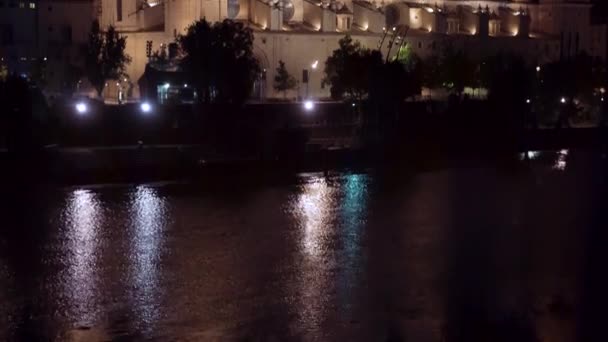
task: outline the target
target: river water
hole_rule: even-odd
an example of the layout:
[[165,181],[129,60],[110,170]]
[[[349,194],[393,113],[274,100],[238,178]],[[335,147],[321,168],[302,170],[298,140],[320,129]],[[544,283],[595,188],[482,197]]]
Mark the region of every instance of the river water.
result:
[[608,340],[602,319],[608,298],[604,263],[607,258],[605,162],[597,155],[568,151],[556,153],[531,153],[531,161],[507,166],[469,164],[435,170],[386,174],[372,171],[360,173],[301,174],[287,181],[258,183],[254,180],[220,181],[215,184],[158,184],[39,189],[8,193],[3,203],[4,223],[0,237],[0,340],[31,341],[489,341],[565,341]]

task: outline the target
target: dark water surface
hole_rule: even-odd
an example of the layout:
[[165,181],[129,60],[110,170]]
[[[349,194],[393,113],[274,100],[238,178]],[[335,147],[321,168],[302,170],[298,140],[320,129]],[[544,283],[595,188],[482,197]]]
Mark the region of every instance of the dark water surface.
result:
[[461,167],[392,176],[370,173],[302,174],[290,181],[267,184],[222,181],[215,185],[163,184],[36,190],[5,194],[0,246],[0,340],[31,341],[405,341],[527,341],[534,336],[543,341],[608,341],[603,318],[608,317],[606,272],[608,259],[607,209],[604,163],[598,155],[563,151],[559,153],[531,154],[533,161],[513,167]]

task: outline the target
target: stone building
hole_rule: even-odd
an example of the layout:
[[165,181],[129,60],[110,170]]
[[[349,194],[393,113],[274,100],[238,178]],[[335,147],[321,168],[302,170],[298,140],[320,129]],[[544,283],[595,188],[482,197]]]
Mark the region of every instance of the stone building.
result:
[[[261,99],[282,96],[273,90],[272,82],[279,60],[283,60],[288,70],[300,82],[290,96],[323,98],[329,96],[329,89],[322,84],[324,61],[338,45],[338,41],[347,33],[367,47],[377,48],[385,37],[403,38],[416,54],[424,58],[437,52],[442,46],[449,45],[474,57],[480,57],[501,52],[512,52],[523,56],[533,64],[571,56],[582,51],[606,60],[607,27],[605,21],[592,20],[593,4],[588,0],[522,0],[500,1],[442,0],[149,0],[34,0],[27,2],[0,0],[0,19],[6,18],[16,25],[0,24],[2,43],[0,54],[15,59],[47,56],[53,60],[65,60],[64,52],[56,52],[57,48],[70,50],[84,39],[92,18],[98,18],[103,28],[113,24],[127,39],[127,52],[134,59],[128,67],[128,79],[110,81],[105,94],[107,98],[123,96],[128,83],[136,99],[140,92],[137,85],[148,63],[147,46],[151,43],[153,51],[165,48],[194,21],[203,18],[213,22],[227,18],[247,23],[255,31],[254,52],[264,70],[256,85],[253,98]],[[49,11],[50,6],[62,6],[62,11]],[[388,44],[384,43],[380,49],[386,55]],[[25,27],[36,27],[35,32],[30,32]],[[308,73],[308,83],[304,83],[304,73]],[[28,10],[33,3],[35,9]]]
[[68,80],[70,66],[83,65],[82,49],[87,40],[89,30],[92,22],[97,14],[92,0],[0,0],[0,59],[13,71],[26,74],[37,73],[37,77],[44,78],[44,83],[49,93],[60,92]]

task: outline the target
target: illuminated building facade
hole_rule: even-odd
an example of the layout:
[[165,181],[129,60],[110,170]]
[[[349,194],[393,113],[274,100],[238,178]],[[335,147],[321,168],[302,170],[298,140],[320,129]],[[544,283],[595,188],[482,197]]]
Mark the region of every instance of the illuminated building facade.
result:
[[[125,83],[129,83],[129,96],[139,97],[138,81],[144,72],[148,59],[147,47],[151,44],[154,51],[167,46],[195,20],[205,18],[210,21],[229,19],[245,22],[255,31],[254,52],[265,72],[256,85],[254,98],[283,97],[271,87],[279,60],[283,60],[288,70],[298,81],[298,87],[287,96],[323,98],[329,96],[329,89],[322,84],[324,61],[338,45],[338,41],[347,33],[367,47],[377,49],[384,36],[403,39],[415,53],[423,58],[439,52],[442,46],[449,45],[475,58],[502,52],[515,52],[535,64],[570,56],[582,51],[606,60],[607,24],[592,20],[593,4],[588,0],[521,0],[499,1],[443,0],[201,0],[40,0],[29,2],[1,0],[0,23],[16,23],[0,25],[0,54],[5,58],[37,58],[48,56],[50,61],[77,60],[77,56],[72,57],[78,45],[84,43],[91,20],[98,18],[103,28],[113,24],[127,39],[127,52],[133,59],[128,68],[129,80],[112,80],[105,92],[106,98],[124,96]],[[389,53],[386,42],[381,48],[384,54]],[[304,83],[304,69],[308,76],[308,83]],[[36,27],[35,32],[29,32],[27,28]]]

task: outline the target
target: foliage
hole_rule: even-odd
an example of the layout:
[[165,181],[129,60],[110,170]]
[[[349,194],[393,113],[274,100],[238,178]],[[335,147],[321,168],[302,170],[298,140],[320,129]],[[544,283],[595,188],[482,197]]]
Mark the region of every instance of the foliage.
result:
[[279,66],[276,70],[276,74],[274,80],[274,89],[278,91],[282,91],[285,98],[288,90],[294,89],[296,85],[296,81],[294,77],[290,75],[285,67],[285,63],[281,60],[279,62]]
[[131,57],[125,53],[126,43],[126,37],[121,37],[113,26],[109,26],[106,32],[101,31],[100,26],[98,21],[94,21],[90,31],[85,53],[85,73],[90,82],[95,88],[100,97],[105,86],[106,80],[111,79],[119,79],[125,75],[125,66],[131,62]]
[[341,98],[345,95],[352,100],[360,101],[367,96],[370,86],[373,71],[377,69],[382,63],[382,56],[379,51],[362,48],[358,41],[353,41],[349,34],[339,41],[339,48],[333,51],[332,55],[325,61],[325,76],[323,83],[329,85],[332,97],[337,99]]
[[422,81],[422,85],[430,89],[434,89],[439,88],[442,84],[442,76],[440,60],[438,55],[432,55],[425,60],[421,63]]
[[490,101],[500,102],[504,105],[510,106],[514,104],[523,104],[533,91],[534,78],[533,69],[526,65],[522,58],[511,55],[497,55],[485,59],[479,64],[477,76],[479,80],[479,84],[487,89]]
[[444,50],[443,55],[439,58],[440,68],[440,79],[442,80],[441,85],[448,90],[461,94],[466,86],[474,86],[475,64],[461,51],[456,51],[450,48]]
[[8,76],[8,68],[4,62],[0,62],[0,82],[2,82],[6,80]]
[[48,84],[47,75],[47,62],[39,59],[32,63],[30,71],[30,77],[31,81],[37,85],[38,87],[43,88]]
[[181,68],[192,76],[193,82],[199,94],[199,99],[205,102],[242,103],[247,99],[260,72],[259,64],[253,53],[253,31],[240,22],[236,22],[228,19],[212,25],[203,18],[189,26],[185,35],[178,36],[177,40],[182,52],[180,63]]
[[[536,92],[540,108],[539,112],[543,114],[543,121],[554,121],[556,112],[558,117],[557,124],[567,124],[571,118],[581,115],[585,110],[589,115],[593,104],[600,108],[601,104],[598,99],[603,95],[599,94],[599,88],[606,87],[606,71],[603,65],[586,54],[580,54],[575,57],[550,63],[542,66],[541,70],[537,75],[538,79]],[[561,98],[566,100],[565,104],[561,103]]]
[[68,64],[63,75],[63,89],[66,93],[71,95],[75,92],[78,82],[80,81],[84,74],[83,68],[72,64]]

